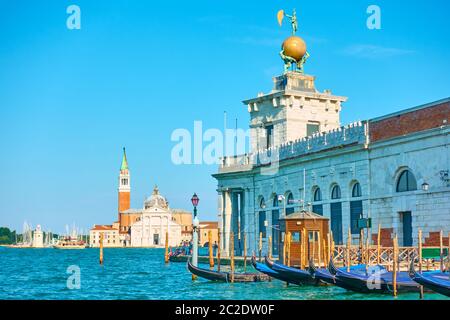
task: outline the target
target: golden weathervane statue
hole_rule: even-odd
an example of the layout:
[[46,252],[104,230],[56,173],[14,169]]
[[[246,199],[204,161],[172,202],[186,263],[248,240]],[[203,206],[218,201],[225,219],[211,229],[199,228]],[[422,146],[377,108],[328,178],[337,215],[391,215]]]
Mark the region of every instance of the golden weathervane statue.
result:
[[295,72],[303,73],[303,67],[306,61],[310,56],[307,50],[305,41],[301,38],[295,35],[298,29],[298,25],[295,8],[292,15],[285,14],[284,10],[280,10],[277,15],[279,25],[281,26],[284,18],[285,17],[290,19],[292,27],[292,36],[289,37],[283,42],[282,47],[280,54],[281,57],[284,62],[284,73],[288,73],[290,69]]

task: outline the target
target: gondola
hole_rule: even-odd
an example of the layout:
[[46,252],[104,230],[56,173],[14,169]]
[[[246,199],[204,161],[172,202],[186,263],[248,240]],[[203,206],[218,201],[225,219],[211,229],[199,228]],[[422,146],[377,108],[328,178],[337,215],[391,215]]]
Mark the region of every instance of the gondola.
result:
[[[189,271],[193,274],[197,276],[211,281],[222,282],[231,282],[232,275],[231,272],[223,272],[215,271],[194,266],[189,259],[187,265]],[[269,275],[258,273],[233,273],[234,282],[258,282],[269,281],[270,279]]]
[[[340,286],[346,289],[362,293],[393,293],[393,273],[381,267],[375,265],[375,270],[370,267],[368,268],[368,272],[352,271],[349,272],[345,269],[340,269],[336,268],[332,261],[330,261],[329,268],[330,273],[335,276],[336,281],[336,285]],[[420,292],[420,286],[409,278],[408,272],[397,272],[397,292]]]
[[[317,268],[311,260],[310,259],[309,266],[309,271],[313,277],[324,283],[335,285],[336,285],[342,288],[353,291],[353,288],[348,284],[344,282],[343,282],[339,279],[326,268]],[[358,265],[356,266],[352,266],[351,269],[354,272],[366,272],[365,267],[365,265]]]
[[435,271],[421,273],[416,272],[414,268],[414,258],[410,266],[409,275],[412,280],[428,289],[433,291],[444,295],[450,297],[450,274],[448,273],[438,271],[434,272]]
[[255,256],[253,256],[252,259],[252,264],[254,268],[258,271],[267,275],[275,279],[285,282],[297,285],[301,284],[299,282],[295,282],[291,279],[284,276],[278,272],[272,269],[268,266],[267,265],[262,263],[258,263]]
[[286,282],[294,283],[300,285],[315,285],[319,284],[319,281],[311,276],[311,275],[308,271],[295,268],[280,264],[273,261],[267,257],[265,257],[265,261],[267,266],[281,275],[289,281]]

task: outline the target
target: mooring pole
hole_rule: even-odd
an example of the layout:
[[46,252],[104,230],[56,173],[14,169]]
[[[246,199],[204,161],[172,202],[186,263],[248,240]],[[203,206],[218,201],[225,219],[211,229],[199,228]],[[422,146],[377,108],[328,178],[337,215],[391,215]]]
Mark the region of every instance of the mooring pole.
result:
[[291,234],[292,233],[288,232],[288,246],[287,253],[288,251],[287,258],[287,266],[290,266],[291,258]]
[[262,259],[262,232],[260,232],[259,235],[259,260],[261,263]]
[[377,241],[377,265],[380,265],[380,261],[381,257],[380,258],[381,252],[381,224],[378,224],[378,228]]
[[100,265],[103,265],[103,245],[104,235],[102,231],[100,234],[100,244],[99,261]]
[[213,253],[212,236],[212,232],[210,229],[208,232],[208,240],[209,258],[209,264],[211,269],[215,268],[214,267],[214,257]]
[[349,227],[348,232],[347,244],[346,257],[346,262],[347,272],[350,272],[350,268],[351,262],[350,264],[351,255],[350,257],[351,243],[352,241],[351,236],[351,231]]
[[235,233],[231,232],[230,239],[230,246],[231,254],[230,259],[231,277],[231,281],[233,284],[234,280],[234,268],[235,270],[234,261],[234,234]]
[[247,256],[247,248],[246,233],[244,233],[243,237],[244,245],[243,243],[244,257],[244,273],[246,272]]
[[221,263],[220,258],[221,260],[221,232],[219,227],[218,230],[218,241],[217,258],[217,270],[220,271],[220,267]]
[[270,235],[268,238],[268,246],[267,250],[269,259],[271,259],[272,253],[271,246],[272,248],[272,238]]
[[169,263],[169,259],[168,242],[168,232],[166,232],[165,237],[165,254],[164,259],[166,264]]
[[444,272],[444,256],[443,239],[443,230],[441,230],[440,233],[440,268],[441,272]]
[[419,272],[422,273],[422,231],[423,230],[419,229],[418,234],[418,251],[419,261]]
[[397,278],[398,258],[398,251],[397,253],[398,247],[398,238],[397,233],[394,238],[393,249],[393,271],[392,269],[393,275],[393,294],[395,298],[397,295]]

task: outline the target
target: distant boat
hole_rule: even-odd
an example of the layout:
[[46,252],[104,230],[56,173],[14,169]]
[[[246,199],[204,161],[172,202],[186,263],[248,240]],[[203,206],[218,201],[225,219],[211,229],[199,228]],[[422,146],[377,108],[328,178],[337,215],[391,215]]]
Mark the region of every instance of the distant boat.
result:
[[68,237],[61,239],[53,246],[53,248],[58,249],[85,249],[87,246],[87,244],[83,241],[76,238]]

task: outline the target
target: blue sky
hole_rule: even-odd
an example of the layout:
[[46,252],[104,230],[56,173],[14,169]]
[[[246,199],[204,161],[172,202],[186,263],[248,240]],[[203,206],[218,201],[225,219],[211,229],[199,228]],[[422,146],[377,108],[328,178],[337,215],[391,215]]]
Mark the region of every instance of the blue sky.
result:
[[[277,10],[297,8],[300,35],[306,40],[311,57],[305,67],[307,73],[317,76],[316,85],[319,90],[330,89],[336,94],[350,97],[342,112],[342,124],[378,116],[450,96],[450,30],[448,23],[450,4],[447,0],[413,1],[338,1],[124,1],[79,0],[65,1],[10,1],[0,0],[0,125],[2,182],[0,186],[0,225],[21,229],[24,220],[59,233],[74,222],[84,230],[96,224],[113,222],[117,214],[117,178],[121,157],[121,147],[126,146],[132,178],[132,206],[139,208],[156,183],[174,208],[190,208],[190,197],[195,190],[200,196],[199,214],[202,219],[215,219],[217,208],[216,183],[210,175],[216,171],[215,165],[172,165],[170,133],[177,128],[192,129],[194,120],[202,120],[204,128],[223,128],[223,111],[227,111],[230,123],[237,117],[239,127],[247,129],[248,113],[241,101],[271,89],[271,77],[282,73],[282,63],[278,55],[281,41],[291,33],[288,26],[278,27],[276,19]],[[370,30],[366,28],[367,8],[371,3],[381,7],[382,30]],[[66,9],[71,3],[81,7],[81,30],[68,30]]]

